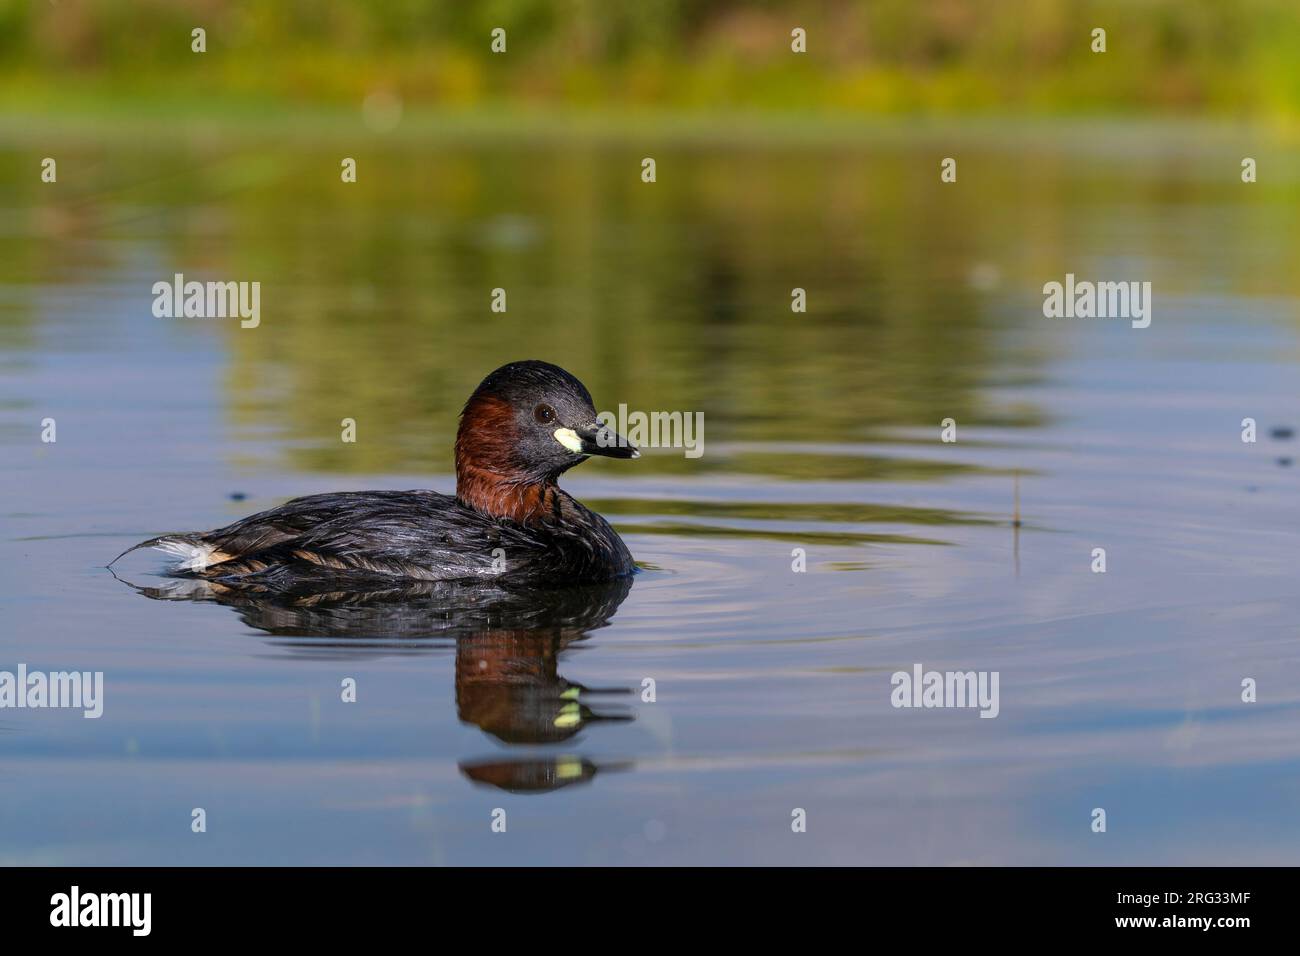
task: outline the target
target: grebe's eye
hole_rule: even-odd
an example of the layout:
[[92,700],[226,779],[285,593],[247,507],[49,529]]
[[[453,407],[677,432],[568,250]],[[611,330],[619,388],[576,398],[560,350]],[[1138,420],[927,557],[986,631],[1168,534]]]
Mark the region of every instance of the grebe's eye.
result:
[[536,421],[541,424],[549,424],[555,421],[556,417],[556,413],[552,407],[545,404],[538,405],[533,413]]

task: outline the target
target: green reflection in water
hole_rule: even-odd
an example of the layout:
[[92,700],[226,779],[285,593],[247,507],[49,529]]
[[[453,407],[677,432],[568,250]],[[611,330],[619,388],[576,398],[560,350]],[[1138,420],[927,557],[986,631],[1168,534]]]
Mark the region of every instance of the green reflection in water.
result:
[[[354,148],[360,181],[341,184],[337,141],[240,142],[215,133],[159,150],[119,141],[63,147],[57,191],[32,176],[44,151],[30,145],[0,149],[0,176],[15,185],[0,242],[0,339],[12,356],[33,352],[38,289],[112,291],[150,323],[148,286],[172,274],[262,282],[262,327],[219,326],[227,357],[223,405],[238,463],[332,473],[448,473],[457,412],[484,373],[510,359],[536,357],[561,363],[589,384],[599,409],[700,411],[705,415],[705,457],[652,453],[636,464],[640,475],[742,474],[791,479],[929,481],[985,471],[959,452],[943,459],[754,449],[771,442],[865,446],[895,428],[933,430],[948,416],[966,427],[1034,428],[1046,422],[1026,398],[1050,358],[1013,333],[1033,310],[1015,296],[1036,295],[1043,276],[1058,276],[1066,256],[1114,221],[1115,206],[1149,208],[1143,228],[1163,230],[1160,210],[1225,200],[1227,185],[1206,182],[1200,169],[1214,157],[1156,153],[1131,168],[1112,168],[1090,157],[1087,176],[1065,175],[1071,156],[1031,142],[1015,159],[978,136],[963,148],[962,186],[940,191],[926,139],[894,138],[876,148],[664,144],[660,141],[364,139]],[[1115,239],[1116,250],[1165,242],[1170,262],[1232,254],[1194,231],[1178,230],[1176,216],[1165,235]],[[1281,262],[1268,255],[1231,265],[1239,290],[1277,293]],[[1269,197],[1236,206],[1237,226],[1264,235],[1279,234],[1284,210]],[[1169,295],[1187,280],[1146,259],[1142,267]],[[640,158],[654,153],[659,181],[640,182]],[[338,440],[343,418],[358,422],[357,444]],[[491,289],[507,290],[508,312],[489,311]],[[808,290],[808,313],[790,311],[795,287]],[[608,462],[591,462],[583,474],[627,474]],[[94,334],[94,309],[72,318]],[[998,400],[997,387],[1019,387],[1019,398]]]

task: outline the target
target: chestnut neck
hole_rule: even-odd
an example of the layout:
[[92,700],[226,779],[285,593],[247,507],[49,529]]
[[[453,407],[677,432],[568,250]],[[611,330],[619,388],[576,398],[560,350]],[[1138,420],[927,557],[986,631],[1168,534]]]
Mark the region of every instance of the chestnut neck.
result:
[[559,493],[554,479],[532,480],[514,479],[485,469],[471,462],[458,461],[456,495],[461,503],[492,517],[507,518],[522,524],[532,524],[554,510],[556,503],[555,495]]
[[461,503],[489,516],[510,519],[522,524],[535,523],[556,507],[558,490],[554,477],[540,477],[521,468],[514,460],[515,436],[513,413],[509,404],[495,397],[474,395],[463,412],[455,446],[456,496]]

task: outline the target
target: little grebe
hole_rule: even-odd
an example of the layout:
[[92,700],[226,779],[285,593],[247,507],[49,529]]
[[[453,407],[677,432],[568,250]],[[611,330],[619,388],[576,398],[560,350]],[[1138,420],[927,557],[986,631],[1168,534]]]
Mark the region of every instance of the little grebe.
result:
[[589,391],[567,371],[539,360],[509,363],[488,375],[469,398],[462,412],[455,445],[456,493],[454,497],[425,490],[328,493],[297,498],[214,531],[163,535],[133,546],[158,548],[186,559],[172,572],[233,587],[246,586],[265,591],[286,591],[326,579],[351,587],[398,579],[432,581],[491,578],[548,586],[606,581],[630,574],[634,568],[629,550],[608,523],[557,487],[557,476],[592,455],[636,459],[639,450],[598,420]]

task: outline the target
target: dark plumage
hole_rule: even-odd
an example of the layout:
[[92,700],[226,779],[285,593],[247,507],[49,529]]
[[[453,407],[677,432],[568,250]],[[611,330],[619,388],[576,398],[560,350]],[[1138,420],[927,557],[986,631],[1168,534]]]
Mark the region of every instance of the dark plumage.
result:
[[535,360],[506,364],[488,375],[465,404],[456,441],[457,496],[422,490],[327,493],[299,498],[213,531],[160,536],[130,548],[157,547],[187,559],[174,572],[226,585],[283,593],[329,585],[353,589],[379,586],[396,580],[445,581],[486,578],[551,585],[590,583],[615,579],[633,572],[632,555],[607,522],[557,487],[558,475],[593,454],[634,459],[638,450],[598,422],[589,392],[576,378],[556,366]]

